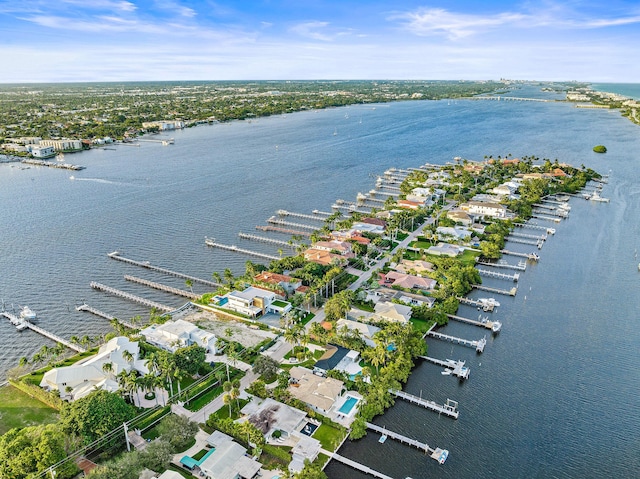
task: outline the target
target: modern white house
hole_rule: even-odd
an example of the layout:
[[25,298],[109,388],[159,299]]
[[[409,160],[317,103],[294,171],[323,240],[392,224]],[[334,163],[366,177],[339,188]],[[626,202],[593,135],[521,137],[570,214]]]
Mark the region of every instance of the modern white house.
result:
[[293,308],[290,303],[278,299],[276,292],[253,286],[251,286],[242,291],[235,290],[225,295],[219,299],[218,305],[225,308],[247,315],[253,318],[260,316],[266,313],[284,314]]
[[192,323],[181,319],[169,321],[163,324],[153,324],[139,332],[149,343],[167,351],[174,352],[178,349],[196,344],[204,348],[211,353],[217,354],[217,338],[214,333],[201,329]]
[[496,203],[470,201],[460,205],[459,208],[465,211],[472,215],[487,216],[502,219],[507,217],[507,210],[506,206]]
[[[83,397],[97,389],[104,389],[111,392],[116,392],[119,388],[116,376],[123,371],[129,372],[134,369],[142,374],[148,374],[145,360],[139,359],[139,347],[137,342],[133,342],[125,337],[115,337],[100,347],[97,354],[77,363],[63,367],[53,368],[45,373],[39,385],[44,389],[50,391],[58,390],[62,399],[76,400]],[[106,363],[111,365],[105,368]]]

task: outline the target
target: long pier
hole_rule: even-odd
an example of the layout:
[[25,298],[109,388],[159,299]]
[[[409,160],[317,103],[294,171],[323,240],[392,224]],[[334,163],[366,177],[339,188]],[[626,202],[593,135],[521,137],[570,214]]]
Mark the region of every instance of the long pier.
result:
[[556,209],[552,210],[546,210],[541,212],[547,214],[554,216],[552,217],[566,218],[569,216],[569,212],[567,210],[561,209]]
[[500,321],[489,321],[487,316],[481,320],[474,320],[472,319],[450,314],[447,314],[447,318],[457,321],[476,326],[492,330],[494,332],[500,332],[502,324]]
[[442,367],[447,368],[443,374],[448,370],[448,374],[453,375],[461,379],[468,379],[471,370],[467,367],[465,367],[465,361],[458,360],[458,361],[453,360],[449,359],[443,360],[438,359],[427,356],[417,356],[422,359]]
[[315,226],[286,221],[272,216],[267,221],[268,223],[285,226],[289,226],[314,231],[320,228]]
[[535,213],[531,215],[534,218],[550,221],[558,223],[562,220],[558,217],[551,217],[538,214]]
[[485,276],[499,279],[510,280],[516,282],[519,280],[519,273],[515,273],[511,275],[488,270],[478,269],[478,271],[481,276]]
[[295,249],[297,245],[285,241],[256,235],[248,234],[240,232],[238,236],[243,239],[250,240],[272,244],[279,246],[283,246]]
[[38,166],[43,166],[60,169],[65,169],[77,171],[85,169],[86,167],[78,165],[73,165],[73,164],[49,161],[33,159],[25,159],[20,161],[22,162],[20,163]]
[[[489,266],[499,268],[509,269],[521,271],[526,271],[526,262],[522,262],[517,265],[508,264],[506,261],[501,261],[494,263],[483,261],[477,261],[477,265]],[[529,257],[523,253],[527,258]]]
[[465,297],[456,297],[457,300],[462,304],[468,305],[476,307],[481,308],[486,312],[493,312],[495,308],[495,305],[488,303],[475,300]]
[[180,296],[195,300],[200,298],[200,296],[194,293],[158,283],[137,277],[129,275],[124,275],[125,280],[150,287],[159,290],[171,293]]
[[331,458],[336,460],[344,464],[364,473],[368,474],[380,479],[393,479],[392,477],[379,472],[367,466],[347,458],[336,453],[331,454]]
[[205,238],[205,243],[209,246],[219,248],[224,250],[246,254],[269,260],[276,260],[280,259],[280,257],[241,248],[234,245],[226,245],[214,242],[215,239]]
[[478,340],[469,340],[436,332],[431,330],[427,335],[434,338],[451,342],[476,349],[476,352],[482,353],[486,344],[486,336]]
[[45,330],[22,318],[19,318],[12,314],[5,311],[1,311],[0,314],[10,320],[12,324],[16,325],[16,323],[24,326],[40,334],[77,352],[81,353],[86,352],[86,349],[63,338],[55,334]]
[[294,230],[267,225],[265,226],[261,225],[257,225],[256,228],[258,230],[267,232],[268,231],[301,236],[310,237],[312,233],[305,231]]
[[75,308],[78,311],[83,311],[88,312],[97,316],[105,319],[109,321],[115,320],[124,326],[130,329],[139,329],[131,323],[117,318],[113,316],[103,312],[85,303]]
[[523,228],[529,228],[534,229],[545,230],[547,234],[554,235],[555,233],[555,229],[553,228],[539,225],[527,223],[518,223],[514,225]]
[[315,221],[321,221],[321,222],[325,220],[325,218],[322,218],[317,215],[312,215],[300,213],[290,212],[286,210],[281,209],[276,212],[278,216],[289,216],[301,218],[305,219],[309,219]]
[[541,243],[541,240],[533,240],[514,237],[510,235],[503,238],[507,241],[509,241],[515,243],[523,244],[532,245],[540,247]]
[[146,306],[162,311],[169,312],[175,310],[176,308],[167,306],[120,290],[95,282],[91,282],[90,285],[93,289],[96,289],[116,296],[121,297]]
[[525,238],[546,241],[548,237],[546,234],[540,235],[540,236],[514,232],[512,231],[509,235],[511,236]]
[[138,261],[121,256],[117,250],[108,254],[110,258],[130,264],[142,267],[172,276],[190,280],[202,284],[215,287],[221,286],[221,284],[174,271],[152,265],[147,261]]
[[316,209],[311,212],[315,215],[331,216],[334,213],[326,212],[319,210]]
[[484,291],[510,296],[516,296],[517,292],[517,287],[514,287],[508,290],[498,289],[500,288],[495,288],[483,285],[473,284],[472,288]]
[[[516,252],[504,249],[500,251],[503,254],[508,255],[525,258],[532,261],[537,261],[539,260],[539,256],[535,253],[524,253]],[[493,266],[493,264],[489,263],[490,264]]]
[[458,419],[459,413],[457,409],[458,402],[447,399],[447,402],[443,405],[438,404],[433,401],[429,401],[399,390],[390,389],[389,392],[395,396],[405,400],[413,404],[419,405],[427,409],[446,415],[455,419]]
[[[423,443],[395,432],[368,422],[366,422],[366,427],[386,437],[389,437],[402,443],[409,445],[423,451],[427,454],[429,454],[431,458],[440,462],[440,459],[444,450],[438,448],[432,449],[427,443]],[[448,450],[447,452],[447,458],[448,456]]]

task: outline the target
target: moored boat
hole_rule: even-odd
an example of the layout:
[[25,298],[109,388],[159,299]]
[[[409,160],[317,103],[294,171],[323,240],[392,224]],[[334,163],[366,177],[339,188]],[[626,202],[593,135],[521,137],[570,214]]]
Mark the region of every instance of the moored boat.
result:
[[28,306],[24,306],[20,312],[20,318],[21,318],[28,321],[32,321],[36,319],[37,317],[36,313],[31,310]]

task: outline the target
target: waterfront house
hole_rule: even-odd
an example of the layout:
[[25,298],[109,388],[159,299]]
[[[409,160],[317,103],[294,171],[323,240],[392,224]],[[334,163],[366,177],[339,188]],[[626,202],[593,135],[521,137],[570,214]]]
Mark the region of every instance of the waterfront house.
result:
[[352,252],[352,248],[350,243],[342,241],[332,240],[330,241],[318,241],[313,244],[313,248],[319,250],[331,252],[336,252],[344,256],[348,256]]
[[251,286],[242,291],[235,290],[224,295],[219,301],[219,305],[223,307],[249,316],[254,318],[268,313],[283,314],[287,312],[291,309],[291,304],[285,301],[279,300],[275,292],[254,286]]
[[181,319],[173,321],[168,321],[162,324],[152,324],[139,332],[145,337],[146,341],[160,348],[173,353],[179,348],[186,347],[196,344],[202,347],[208,352],[215,354],[218,353],[217,345],[218,339],[214,333],[201,329],[192,323]]
[[344,388],[344,384],[342,381],[317,375],[312,371],[306,368],[296,366],[290,369],[290,384],[288,390],[291,395],[307,404],[308,406],[322,414],[327,414],[342,395]]
[[405,324],[409,322],[412,312],[411,307],[386,301],[379,301],[374,308],[374,314],[369,318],[373,322],[399,322]]
[[[48,391],[58,391],[62,399],[75,400],[83,397],[97,389],[102,389],[112,392],[118,391],[119,387],[116,376],[123,371],[128,373],[133,369],[144,375],[149,372],[146,366],[146,361],[139,359],[139,343],[131,341],[125,337],[115,337],[100,347],[97,354],[69,366],[53,368],[45,373],[39,386]],[[110,363],[108,369],[104,364]]]
[[360,222],[380,226],[384,229],[382,230],[386,229],[387,225],[385,221],[380,218],[371,217],[361,218]]
[[373,340],[373,336],[381,329],[376,326],[357,321],[341,318],[336,322],[336,328],[339,332],[345,328],[355,333],[364,341],[367,346],[374,347],[375,343]]
[[472,235],[472,232],[469,228],[460,226],[448,227],[444,227],[440,226],[436,228],[436,233],[441,237],[450,237],[456,240],[461,240],[470,239]]
[[361,233],[368,233],[378,235],[384,235],[385,227],[381,225],[368,223],[363,221],[361,222],[357,222],[352,225],[352,230],[355,230]]
[[348,261],[347,258],[339,254],[334,253],[322,249],[310,248],[303,253],[305,260],[317,263],[325,266],[334,264],[342,266],[346,265]]
[[258,477],[262,466],[260,463],[247,455],[247,450],[239,444],[233,441],[231,437],[219,431],[215,431],[206,441],[212,448],[198,461],[188,456],[184,456],[180,461],[182,465],[193,472],[199,470],[200,476],[210,479],[252,479]]
[[451,210],[447,212],[447,218],[448,218],[458,223],[465,225],[469,225],[474,221],[471,217],[467,212],[457,209],[455,210]]
[[391,271],[381,277],[384,285],[391,286],[395,286],[408,289],[416,289],[425,290],[425,291],[434,289],[436,285],[436,281],[430,278],[420,277],[396,271]]
[[494,218],[503,219],[507,217],[507,210],[506,206],[496,203],[470,201],[459,205],[459,208],[471,215],[486,216]]
[[461,247],[456,245],[440,242],[434,246],[430,246],[426,251],[427,254],[438,256],[444,256],[455,257],[461,254],[465,249]]
[[296,289],[302,285],[302,281],[300,279],[291,277],[287,275],[279,274],[268,271],[265,271],[255,276],[254,275],[254,280],[259,283],[263,283],[272,285],[276,285],[282,287],[288,294],[292,294]]
[[416,210],[424,206],[424,201],[423,203],[419,203],[419,202],[400,199],[396,201],[397,204],[400,208]]
[[269,441],[272,437],[274,432],[279,431],[284,438],[288,438],[301,430],[307,421],[307,413],[300,410],[279,402],[271,398],[262,399],[254,397],[251,401],[244,406],[240,411],[243,416],[242,420],[247,421],[256,427]]

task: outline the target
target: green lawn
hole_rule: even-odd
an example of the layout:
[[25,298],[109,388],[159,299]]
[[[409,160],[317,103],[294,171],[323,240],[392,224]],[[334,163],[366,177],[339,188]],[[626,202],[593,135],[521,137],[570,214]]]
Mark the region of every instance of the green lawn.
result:
[[58,412],[12,386],[8,385],[0,388],[0,436],[15,427],[21,428],[23,427],[57,422],[58,416]]
[[338,447],[347,432],[337,428],[324,423],[314,432],[313,437],[319,441],[324,449],[333,452]]

